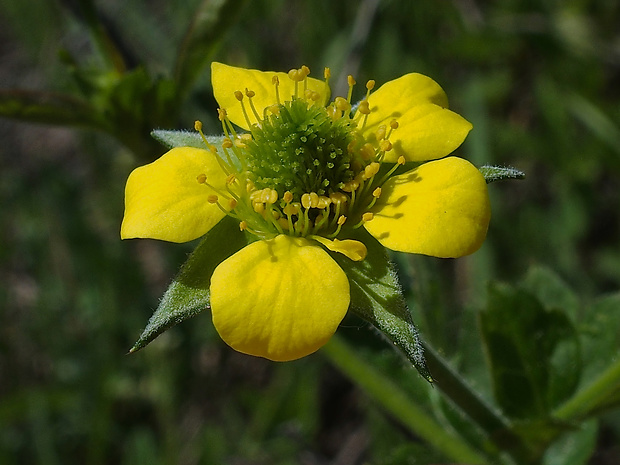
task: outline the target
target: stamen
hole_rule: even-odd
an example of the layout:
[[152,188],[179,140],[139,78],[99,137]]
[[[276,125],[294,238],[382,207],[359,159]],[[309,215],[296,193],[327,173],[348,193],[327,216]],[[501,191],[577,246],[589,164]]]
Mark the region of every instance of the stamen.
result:
[[380,186],[384,184],[391,175],[395,172],[398,167],[403,166],[406,162],[405,158],[401,155],[398,159],[396,164],[382,177],[378,184]]
[[[348,90],[347,101],[349,104],[349,109],[350,111],[350,106],[352,95],[354,85],[355,87],[356,82],[352,75],[348,75],[347,80],[349,88]],[[348,116],[348,112],[347,114],[344,116]]]
[[371,112],[369,106],[369,104],[367,100],[362,100],[358,106],[358,110],[361,115],[363,115],[363,119],[361,127],[358,129],[363,130],[365,127],[367,122],[368,116]]
[[364,180],[366,180],[370,179],[376,175],[379,171],[380,167],[380,164],[376,162],[372,162],[364,168],[364,171],[362,176]]
[[370,212],[363,213],[361,221],[354,226],[353,225],[353,229],[357,229],[362,226],[365,222],[369,222],[370,221],[374,218],[374,214]]
[[366,100],[367,100],[369,96],[375,85],[375,81],[373,80],[368,80],[366,84],[367,91],[366,96]]
[[337,222],[337,227],[334,233],[331,234],[327,236],[326,237],[331,239],[336,237],[340,232],[343,224],[347,221],[347,217],[343,215],[339,216]]
[[[207,182],[207,177],[204,173],[198,175],[196,179],[198,183],[204,185],[212,190],[224,198],[228,200],[231,198],[219,189]],[[207,202],[214,203],[218,201],[218,195],[210,194],[207,198]],[[215,202],[211,201],[215,196]]]
[[275,87],[276,101],[279,106],[281,104],[280,100],[279,89],[279,79],[277,75],[274,75],[272,78],[272,83]]
[[386,136],[386,139],[389,139],[393,131],[399,127],[399,124],[397,120],[396,119],[392,119],[390,122],[390,128]]
[[376,155],[375,149],[372,144],[368,143],[365,143],[361,148],[359,152],[360,155],[363,160],[367,160],[374,159]]
[[195,130],[199,133],[204,143],[210,151],[217,155],[217,148],[213,145],[209,143],[204,134],[202,130],[203,125],[201,121],[197,120],[196,120],[194,124],[194,125]]
[[247,98],[248,96],[250,106],[253,113],[257,121],[257,123],[260,127],[261,121],[261,119],[253,103],[252,99],[255,95],[255,91],[248,90],[246,87],[245,91]]
[[336,97],[335,101],[334,99],[334,104],[336,108],[340,111],[346,116],[350,110],[351,107],[350,102],[341,97]]
[[324,106],[327,106],[329,101],[330,90],[329,85],[329,80],[331,76],[331,72],[330,68],[326,67],[324,69],[325,89],[325,95]]
[[376,134],[377,141],[381,141],[381,140],[385,139],[386,133],[386,126],[384,125],[380,125],[377,130],[375,134]]
[[380,196],[382,191],[381,188],[382,187],[378,187],[373,191],[372,195],[373,197],[371,201],[367,207],[367,209],[371,209],[374,205]]
[[300,71],[303,75],[304,89],[304,95],[307,91],[307,77],[308,77],[310,73],[310,69],[305,65],[302,65]]
[[240,103],[242,110],[242,112],[248,126],[249,127],[251,127],[251,123],[248,116],[245,106],[243,102],[243,94],[241,91],[237,90],[234,93],[235,97]]
[[393,147],[391,142],[389,140],[385,139],[380,141],[379,146],[382,152],[387,152],[391,150],[392,150]]
[[299,97],[299,93],[298,84],[305,79],[304,70],[302,69],[292,69],[288,72],[288,76],[295,84],[294,93],[294,97],[297,98]]

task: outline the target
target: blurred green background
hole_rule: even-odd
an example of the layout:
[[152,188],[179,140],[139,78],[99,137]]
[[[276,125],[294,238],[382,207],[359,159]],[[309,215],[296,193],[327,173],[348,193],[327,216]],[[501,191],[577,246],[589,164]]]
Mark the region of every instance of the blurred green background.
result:
[[[305,64],[320,78],[324,66],[332,67],[336,94],[352,73],[360,83],[373,78],[380,84],[413,70],[431,76],[447,91],[453,109],[474,123],[474,130],[457,153],[479,166],[485,164],[513,166],[527,173],[527,180],[490,184],[493,216],[487,242],[477,254],[457,261],[395,255],[422,337],[453,362],[483,396],[491,397],[476,313],[486,305],[488,281],[554,283],[576,314],[585,314],[604,298],[610,314],[619,314],[620,253],[620,3],[614,0],[508,0],[501,2],[469,0],[342,0],[168,1],[0,0],[0,108],[6,117],[0,125],[0,464],[63,464],[415,464],[448,463],[440,451],[425,446],[319,353],[295,362],[278,364],[232,352],[216,335],[207,312],[176,327],[137,354],[126,356],[175,273],[195,244],[172,245],[151,241],[120,241],[124,183],[130,171],[166,152],[148,137],[152,128],[185,129],[200,117],[207,132],[219,132],[207,63],[213,60],[265,70],[285,70]],[[339,331],[368,363],[380,368],[451,429],[442,400],[367,326],[351,318]],[[620,414],[615,410],[602,416],[582,463],[608,465],[620,463]],[[607,326],[617,358],[619,317]],[[547,457],[546,463],[570,463]]]

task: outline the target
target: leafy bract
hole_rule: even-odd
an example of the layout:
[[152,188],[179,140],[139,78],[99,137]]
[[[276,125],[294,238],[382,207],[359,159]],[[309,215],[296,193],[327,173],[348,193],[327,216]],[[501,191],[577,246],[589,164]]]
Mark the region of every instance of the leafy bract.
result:
[[210,304],[210,294],[209,289],[211,277],[218,264],[230,256],[246,244],[244,236],[239,230],[237,221],[229,217],[225,217],[205,236],[191,255],[169,287],[139,338],[131,349],[130,353],[136,352],[147,345],[163,332],[181,322],[196,315],[209,308]]
[[[152,137],[165,146],[169,148],[182,147],[190,147],[202,149],[206,149],[207,147],[199,132],[167,130],[154,130],[150,133]],[[221,146],[224,136],[206,136],[207,141],[212,145],[217,147]]]

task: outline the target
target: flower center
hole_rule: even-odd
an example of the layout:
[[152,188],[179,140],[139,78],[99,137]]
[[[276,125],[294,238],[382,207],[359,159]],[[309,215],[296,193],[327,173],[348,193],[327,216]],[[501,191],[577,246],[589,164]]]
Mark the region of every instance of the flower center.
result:
[[[288,75],[295,83],[295,92],[291,99],[281,103],[278,77],[273,78],[275,104],[266,108],[262,119],[252,101],[255,92],[246,89],[245,93],[254,122],[250,121],[242,91],[234,92],[251,132],[238,135],[222,108],[218,112],[226,136],[220,150],[205,141],[228,176],[227,191],[209,196],[209,202],[216,203],[220,208],[240,221],[240,228],[266,240],[281,233],[295,236],[333,239],[339,236],[343,228],[357,228],[374,217],[369,211],[381,194],[381,186],[405,160],[402,156],[394,166],[380,172],[383,155],[392,148],[389,138],[391,131],[399,126],[394,120],[387,126],[380,126],[371,141],[362,138],[362,130],[370,111],[367,99],[375,81],[368,81],[366,98],[360,102],[355,117],[351,115],[351,94],[356,81],[349,75],[349,90],[347,98],[338,97],[326,106],[319,104],[320,95],[307,89],[308,68],[304,66],[297,70],[291,70]],[[208,185],[205,175],[198,175],[197,182]],[[201,132],[201,125],[198,121],[195,128]],[[329,68],[324,77],[329,81]]]
[[343,188],[345,184],[353,179],[355,173],[351,168],[351,154],[348,149],[354,138],[351,120],[340,119],[332,120],[324,107],[310,106],[305,100],[294,99],[278,106],[278,113],[265,118],[260,126],[254,125],[251,130],[252,140],[248,142],[245,154],[249,179],[253,182],[257,189],[271,188],[275,190],[280,198],[288,191],[293,195],[293,201],[301,201],[302,194],[314,192],[320,197]]

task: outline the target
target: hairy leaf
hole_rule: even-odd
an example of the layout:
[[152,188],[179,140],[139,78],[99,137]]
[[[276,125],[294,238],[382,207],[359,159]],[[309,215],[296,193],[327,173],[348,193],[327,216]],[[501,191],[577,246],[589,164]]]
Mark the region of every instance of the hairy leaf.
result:
[[363,237],[362,242],[367,246],[368,252],[366,258],[362,261],[355,262],[343,256],[335,257],[349,278],[351,295],[351,305],[350,310],[356,315],[372,324],[386,337],[404,353],[422,376],[430,382],[434,381],[426,364],[418,334],[405,300],[394,268],[388,259],[385,249],[373,238],[362,230]]
[[566,315],[558,311],[546,311],[538,300],[525,291],[495,284],[489,287],[489,301],[487,309],[480,314],[480,325],[490,367],[495,397],[506,414],[514,418],[527,419],[546,418],[552,408],[568,398],[575,390],[581,370],[580,347],[576,331]]

